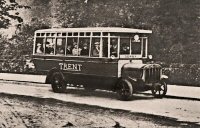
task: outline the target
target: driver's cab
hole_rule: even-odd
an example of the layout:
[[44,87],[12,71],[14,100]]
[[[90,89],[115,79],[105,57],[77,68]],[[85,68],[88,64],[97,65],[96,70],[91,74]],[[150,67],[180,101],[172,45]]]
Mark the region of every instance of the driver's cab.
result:
[[[116,59],[138,59],[143,59],[147,58],[147,35],[140,33],[116,33],[112,32],[114,33],[107,33],[107,36],[101,36],[103,37],[95,40],[90,44],[92,45],[91,50],[91,57],[107,58]],[[98,47],[99,54],[97,57],[95,53],[94,55],[93,53]]]

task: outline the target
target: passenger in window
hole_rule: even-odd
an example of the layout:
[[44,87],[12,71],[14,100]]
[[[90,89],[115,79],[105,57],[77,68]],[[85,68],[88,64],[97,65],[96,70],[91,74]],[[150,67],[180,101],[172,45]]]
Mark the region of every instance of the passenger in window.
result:
[[62,47],[58,47],[57,52],[58,55],[64,55],[64,51]]
[[110,51],[110,55],[113,56],[117,57],[117,50],[118,52],[117,42],[114,40],[112,40],[111,43]]
[[43,53],[43,49],[41,43],[39,43],[37,44],[36,53],[40,54]]
[[94,44],[95,46],[92,52],[94,54],[92,54],[94,57],[98,57],[99,56],[100,48],[100,43],[99,42],[95,42]]
[[45,53],[50,54],[54,54],[54,48],[52,42],[51,44],[48,42],[46,42],[46,46]]
[[88,47],[86,43],[83,44],[83,49],[81,51],[81,55],[82,55],[85,56],[83,55],[88,56],[89,55],[89,51]]
[[74,48],[72,50],[72,55],[76,56],[80,55],[81,49],[79,48],[78,47],[77,43],[74,43]]
[[68,54],[72,54],[72,45],[68,45],[66,51],[67,56]]

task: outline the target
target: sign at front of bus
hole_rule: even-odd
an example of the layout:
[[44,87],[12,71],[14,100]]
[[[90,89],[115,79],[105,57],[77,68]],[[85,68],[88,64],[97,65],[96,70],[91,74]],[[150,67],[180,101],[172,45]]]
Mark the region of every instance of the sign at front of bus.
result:
[[141,58],[143,56],[139,54],[137,55],[120,55],[120,58]]
[[68,63],[59,63],[60,69],[66,71],[81,71],[82,69],[82,64],[78,64]]

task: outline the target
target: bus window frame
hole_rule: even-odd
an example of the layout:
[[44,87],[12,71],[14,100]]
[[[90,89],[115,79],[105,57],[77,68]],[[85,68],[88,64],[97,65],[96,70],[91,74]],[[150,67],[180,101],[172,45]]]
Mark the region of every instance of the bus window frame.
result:
[[[45,52],[47,38],[54,38],[55,42],[54,47],[54,52],[53,56],[75,57],[79,57],[96,58],[112,58],[110,53],[111,43],[112,42],[110,42],[112,38],[117,38],[117,44],[118,46],[117,57],[114,58],[126,58],[126,57],[122,57],[120,56],[124,54],[121,54],[120,51],[122,46],[121,45],[121,39],[125,39],[129,38],[129,42],[130,50],[129,54],[125,54],[123,55],[128,55],[131,57],[127,57],[127,58],[147,58],[148,48],[148,37],[146,36],[140,36],[141,44],[141,54],[134,54],[132,55],[132,46],[131,39],[132,41],[133,37],[129,35],[125,36],[121,36],[116,34],[112,35],[112,32],[99,32],[93,31],[89,32],[85,31],[77,32],[50,32],[46,31],[48,32],[36,32],[34,36],[34,46],[33,55],[46,55],[50,56]],[[80,43],[79,40],[81,38],[89,38],[90,42],[89,43],[89,56],[73,55],[67,55],[66,53],[66,49],[69,43],[68,40],[70,38],[77,38],[78,49],[79,47],[80,49],[79,44]],[[100,40],[100,52],[98,57],[95,57],[91,55],[92,43],[93,38],[99,38]],[[56,55],[56,50],[57,38],[65,38],[65,47],[64,54],[62,55]],[[42,54],[37,54],[36,51],[36,42],[37,38],[44,38],[45,41],[43,43],[44,50]],[[103,46],[103,38],[107,38],[108,40],[108,55],[106,56],[103,55]],[[145,48],[144,45],[144,40],[145,42]],[[95,34],[96,32],[97,34],[97,35]],[[143,49],[144,47],[145,49]],[[143,51],[145,50],[145,52]],[[143,54],[144,52],[144,56]]]

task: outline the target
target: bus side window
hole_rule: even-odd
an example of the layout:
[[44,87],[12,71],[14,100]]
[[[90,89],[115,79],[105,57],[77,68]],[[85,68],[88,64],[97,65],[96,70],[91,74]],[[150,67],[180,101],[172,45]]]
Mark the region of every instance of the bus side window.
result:
[[77,56],[80,55],[80,48],[78,48],[78,41],[77,43],[78,39],[77,37],[70,37],[72,38],[67,38],[67,45],[66,54],[69,55]]
[[110,47],[110,56],[112,56],[117,57],[118,55],[118,42],[117,38],[111,38]]
[[55,50],[55,38],[47,38],[46,41],[45,48],[45,52],[46,54],[50,54],[53,55]]
[[44,38],[36,38],[36,46],[35,53],[38,54],[42,54],[44,51],[44,47],[43,46],[44,42]]
[[130,54],[130,38],[121,38],[120,41],[120,54]]
[[103,51],[103,57],[108,57],[108,38],[104,38],[102,39]]
[[93,38],[91,48],[91,56],[94,57],[99,57],[100,53],[100,39],[98,38]]
[[64,55],[65,53],[65,45],[66,39],[64,38],[57,38],[56,45],[56,55]]
[[142,44],[140,40],[136,41],[132,38],[131,41],[131,54],[142,54],[142,50],[141,52],[142,48]]
[[90,42],[90,38],[80,38],[79,41],[79,46],[81,49],[80,56],[89,56],[89,50]]

